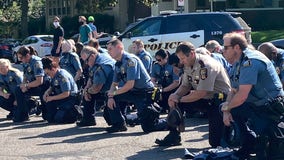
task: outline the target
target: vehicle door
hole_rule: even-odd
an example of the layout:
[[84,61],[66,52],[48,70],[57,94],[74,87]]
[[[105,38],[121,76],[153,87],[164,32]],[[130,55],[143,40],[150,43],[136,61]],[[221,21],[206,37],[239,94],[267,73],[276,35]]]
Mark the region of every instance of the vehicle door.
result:
[[120,37],[124,45],[126,51],[133,52],[132,49],[132,42],[137,39],[139,39],[143,41],[144,42],[144,46],[147,51],[151,53],[152,57],[154,55],[157,50],[161,48],[161,38],[160,31],[162,24],[162,17],[156,17],[154,18],[149,18],[142,21],[138,23],[133,27],[123,33]]
[[175,51],[179,43],[183,41],[191,42],[196,48],[202,45],[204,45],[205,42],[204,37],[204,30],[198,27],[196,24],[199,21],[195,21],[190,17],[195,15],[171,15],[173,16],[168,16],[166,20],[165,25],[162,30],[162,35],[161,39],[163,47],[171,53],[175,53]]

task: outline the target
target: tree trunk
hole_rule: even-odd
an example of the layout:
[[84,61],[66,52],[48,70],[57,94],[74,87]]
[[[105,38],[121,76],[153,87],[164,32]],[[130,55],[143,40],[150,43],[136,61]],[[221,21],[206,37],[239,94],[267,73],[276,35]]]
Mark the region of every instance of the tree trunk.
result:
[[21,17],[21,37],[24,38],[28,36],[28,0],[22,0],[21,9],[22,14]]

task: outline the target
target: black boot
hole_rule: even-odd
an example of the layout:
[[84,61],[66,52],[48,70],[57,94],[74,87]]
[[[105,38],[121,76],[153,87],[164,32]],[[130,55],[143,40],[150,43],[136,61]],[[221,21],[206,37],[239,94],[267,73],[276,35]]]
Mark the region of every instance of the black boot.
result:
[[83,118],[81,121],[79,121],[76,123],[78,127],[93,126],[97,125],[96,124],[96,122],[94,118],[90,119],[87,119],[89,120]]
[[159,145],[160,146],[172,146],[181,145],[181,139],[180,132],[178,132],[175,128],[174,130],[172,129],[171,128],[170,132],[164,139],[160,140],[161,139],[156,139],[155,143]]
[[125,122],[117,124],[115,124],[105,130],[109,133],[119,132],[126,131],[127,131],[127,128]]

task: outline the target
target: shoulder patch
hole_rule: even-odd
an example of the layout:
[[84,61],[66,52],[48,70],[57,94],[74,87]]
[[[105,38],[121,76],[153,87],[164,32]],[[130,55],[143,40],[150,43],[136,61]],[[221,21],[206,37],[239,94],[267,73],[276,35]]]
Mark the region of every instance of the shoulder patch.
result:
[[67,81],[65,77],[62,77],[62,82],[66,82]]
[[150,57],[147,55],[145,55],[144,58],[144,60],[149,61],[150,61]]
[[247,59],[249,60],[244,61],[243,63],[243,67],[248,67],[252,65],[251,60]]
[[207,68],[201,68],[200,71],[200,77],[203,81],[204,80],[208,77]]
[[130,59],[129,58],[127,64],[128,62],[128,67],[134,67],[135,65],[134,61]]
[[35,65],[36,68],[40,68],[40,63],[38,62],[36,62]]

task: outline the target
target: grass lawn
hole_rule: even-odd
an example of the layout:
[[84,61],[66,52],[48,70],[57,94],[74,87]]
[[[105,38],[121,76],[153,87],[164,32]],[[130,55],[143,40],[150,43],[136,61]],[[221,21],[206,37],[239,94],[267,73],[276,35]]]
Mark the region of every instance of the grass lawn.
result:
[[256,31],[251,33],[252,37],[253,44],[254,43],[260,43],[270,41],[272,40],[284,38],[284,30],[270,30],[268,31]]

